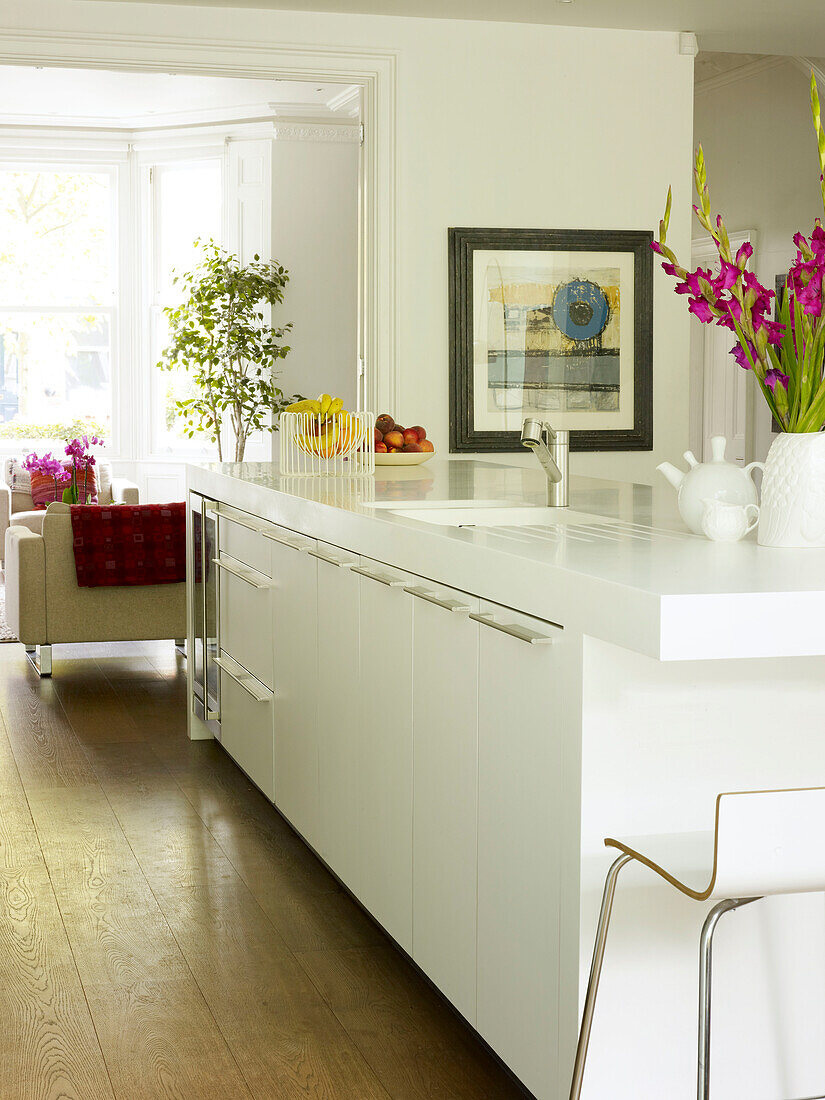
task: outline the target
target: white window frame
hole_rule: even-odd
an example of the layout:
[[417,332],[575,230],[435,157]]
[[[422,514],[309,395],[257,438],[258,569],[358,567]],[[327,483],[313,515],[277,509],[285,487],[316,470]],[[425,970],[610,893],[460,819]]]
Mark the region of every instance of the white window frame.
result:
[[170,166],[181,166],[210,160],[220,162],[222,199],[220,245],[226,240],[227,203],[226,198],[227,176],[226,142],[223,138],[212,143],[189,148],[183,147],[137,150],[135,154],[135,166],[138,183],[139,202],[137,239],[150,244],[142,250],[140,282],[138,362],[145,364],[147,369],[141,372],[142,387],[139,407],[149,411],[141,420],[141,431],[136,450],[142,460],[155,462],[215,460],[215,445],[207,441],[195,440],[170,449],[159,449],[156,444],[159,437],[157,421],[161,405],[160,391],[161,373],[156,369],[152,348],[154,321],[164,306],[155,299],[160,279],[158,266],[160,253],[158,237],[159,218],[157,212],[159,189],[155,169]]

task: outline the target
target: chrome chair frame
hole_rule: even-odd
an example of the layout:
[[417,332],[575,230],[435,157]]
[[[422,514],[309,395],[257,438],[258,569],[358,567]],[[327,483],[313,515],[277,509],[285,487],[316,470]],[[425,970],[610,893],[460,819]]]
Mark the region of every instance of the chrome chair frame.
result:
[[[606,876],[587,990],[585,1000],[569,1096],[571,1100],[580,1100],[592,1025],[618,876],[622,868],[635,857],[623,852],[611,865]],[[697,1100],[710,1100],[710,1063],[713,937],[719,921],[724,914],[761,899],[756,897],[726,899],[719,902],[710,910],[703,925],[700,940]],[[825,1100],[824,1095],[805,1100]]]

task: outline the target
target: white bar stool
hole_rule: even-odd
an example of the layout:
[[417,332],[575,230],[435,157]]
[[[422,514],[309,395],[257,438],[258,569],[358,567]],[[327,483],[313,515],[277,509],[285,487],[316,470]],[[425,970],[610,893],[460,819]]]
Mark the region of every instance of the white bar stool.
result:
[[825,852],[821,843],[825,827],[825,788],[804,789],[721,793],[716,800],[715,830],[705,833],[675,834],[604,840],[606,845],[622,852],[607,872],[569,1099],[579,1100],[617,878],[622,867],[633,859],[641,862],[687,896],[699,901],[720,899],[705,919],[700,940],[700,960],[697,1100],[709,1100],[712,940],[720,916],[768,895],[825,891]]

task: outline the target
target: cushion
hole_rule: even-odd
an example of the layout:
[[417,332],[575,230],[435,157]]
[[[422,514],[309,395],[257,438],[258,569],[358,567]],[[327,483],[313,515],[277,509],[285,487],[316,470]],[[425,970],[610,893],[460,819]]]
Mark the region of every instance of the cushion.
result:
[[[37,499],[34,498],[31,475],[16,458],[7,458],[4,463],[4,478],[12,493],[12,508],[22,511],[29,510],[32,503],[37,508],[45,508],[49,502],[62,499],[62,492],[65,485],[61,486],[60,493],[56,496],[48,488],[43,480],[38,482],[39,488]],[[112,472],[109,462],[99,460],[94,467],[90,467],[88,480],[89,504],[104,504],[111,503],[111,490]],[[67,458],[62,464],[70,470],[70,463]],[[78,489],[82,491],[82,477]]]
[[37,509],[12,513],[10,517],[10,525],[15,526],[23,526],[38,534],[42,533],[43,520],[46,513],[44,509]]
[[12,492],[18,492],[31,495],[31,480],[29,472],[25,470],[20,462],[17,458],[8,458],[5,463],[4,477],[7,485],[11,488]]
[[54,477],[35,472],[30,474],[31,484],[31,497],[35,509],[45,509],[49,503],[62,499],[64,489],[68,486],[68,482],[56,482]]

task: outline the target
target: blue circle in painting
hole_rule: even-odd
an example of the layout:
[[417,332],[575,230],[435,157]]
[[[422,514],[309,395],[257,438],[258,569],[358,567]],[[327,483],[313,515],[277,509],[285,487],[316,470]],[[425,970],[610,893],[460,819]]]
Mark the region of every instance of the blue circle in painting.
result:
[[581,341],[592,339],[600,334],[606,326],[609,318],[609,305],[604,291],[595,283],[585,280],[575,280],[560,286],[556,292],[553,303],[553,319],[560,330],[571,339]]

